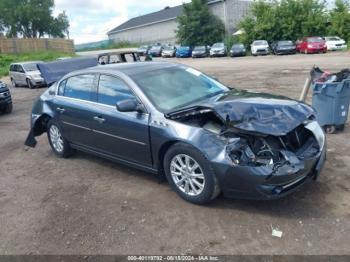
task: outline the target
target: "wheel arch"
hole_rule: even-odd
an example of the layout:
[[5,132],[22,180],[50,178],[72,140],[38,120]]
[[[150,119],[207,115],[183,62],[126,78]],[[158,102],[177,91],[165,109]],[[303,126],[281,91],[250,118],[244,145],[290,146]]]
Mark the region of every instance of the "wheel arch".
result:
[[32,128],[34,133],[34,136],[38,136],[46,132],[47,130],[47,125],[48,123],[53,117],[46,113],[44,113],[35,121]]
[[164,174],[164,158],[167,151],[174,145],[178,143],[183,143],[191,146],[202,153],[205,158],[209,159],[208,155],[199,147],[191,141],[187,140],[175,139],[176,140],[171,140],[163,143],[160,147],[157,153],[157,165],[158,173],[160,174]]

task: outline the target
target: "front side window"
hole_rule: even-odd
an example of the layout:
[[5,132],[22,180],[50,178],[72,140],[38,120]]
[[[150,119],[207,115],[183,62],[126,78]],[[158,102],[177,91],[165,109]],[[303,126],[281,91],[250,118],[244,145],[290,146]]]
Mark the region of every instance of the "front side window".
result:
[[24,64],[23,66],[25,71],[27,72],[36,71],[38,70],[37,65],[36,63],[27,63],[29,64]]
[[94,85],[94,80],[95,76],[94,74],[91,74],[87,75],[80,75],[71,77],[66,80],[65,86],[63,94],[66,98],[67,97],[84,100],[91,101],[91,97],[92,89]]
[[101,75],[99,80],[98,93],[98,102],[106,105],[115,106],[118,102],[126,99],[135,98],[134,94],[132,92],[128,86],[121,80],[115,77],[106,75]]

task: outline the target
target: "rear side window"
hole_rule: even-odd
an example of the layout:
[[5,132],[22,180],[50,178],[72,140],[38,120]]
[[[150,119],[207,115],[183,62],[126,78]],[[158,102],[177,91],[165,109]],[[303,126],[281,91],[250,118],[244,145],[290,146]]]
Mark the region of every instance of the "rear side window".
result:
[[66,97],[74,98],[84,100],[91,101],[91,97],[92,91],[94,85],[94,81],[95,75],[94,75],[88,74],[90,75],[80,75],[71,77],[67,79],[65,85],[63,95]]
[[131,98],[135,98],[134,94],[132,92],[128,86],[121,80],[118,78],[111,76],[105,75],[101,75],[100,77],[98,91],[98,102],[107,105],[115,106],[117,102],[118,102],[125,99]]

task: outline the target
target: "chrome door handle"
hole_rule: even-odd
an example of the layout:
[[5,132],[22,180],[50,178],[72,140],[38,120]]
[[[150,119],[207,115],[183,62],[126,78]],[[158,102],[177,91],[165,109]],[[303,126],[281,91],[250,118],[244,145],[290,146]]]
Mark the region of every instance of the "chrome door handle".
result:
[[65,109],[61,107],[57,107],[57,111],[61,113],[65,112]]
[[105,122],[105,119],[99,116],[95,116],[94,118],[93,116],[93,119],[101,124],[101,123]]

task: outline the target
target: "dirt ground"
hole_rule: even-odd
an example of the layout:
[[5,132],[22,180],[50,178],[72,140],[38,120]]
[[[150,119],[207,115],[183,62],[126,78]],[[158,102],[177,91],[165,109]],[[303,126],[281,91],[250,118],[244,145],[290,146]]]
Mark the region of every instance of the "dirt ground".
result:
[[[32,103],[45,89],[11,88],[14,102],[13,114],[0,116],[0,254],[202,254],[350,254],[350,127],[348,123],[344,132],[328,136],[328,160],[319,180],[306,186],[301,190],[281,200],[265,202],[219,198],[207,206],[196,206],[185,202],[171,191],[167,183],[159,183],[155,176],[82,153],[78,153],[68,160],[59,159],[52,153],[45,135],[41,136],[35,149],[25,148],[23,144],[29,128],[29,119]],[[346,53],[330,53],[332,54],[258,57],[172,60],[187,64],[216,77],[224,83],[231,86],[258,91],[266,91],[298,98],[309,71],[314,64],[331,71],[336,71],[350,66],[350,55]],[[271,236],[271,227],[284,231],[281,239]]]

